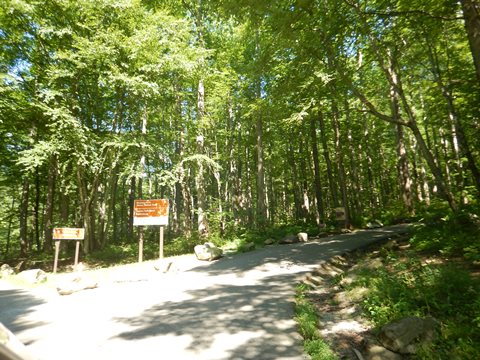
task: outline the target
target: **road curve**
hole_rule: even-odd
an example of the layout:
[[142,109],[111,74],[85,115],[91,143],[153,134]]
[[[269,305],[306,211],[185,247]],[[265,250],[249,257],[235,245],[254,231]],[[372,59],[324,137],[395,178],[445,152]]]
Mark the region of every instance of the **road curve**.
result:
[[0,321],[14,333],[39,360],[156,360],[161,359],[184,360],[242,360],[246,359],[265,360],[306,360],[293,318],[294,285],[323,261],[335,256],[407,231],[408,225],[397,225],[389,227],[334,236],[300,244],[273,246],[229,257],[180,272],[163,274],[157,272],[141,278],[131,278],[127,281],[104,281],[98,288],[63,296],[52,293],[35,293],[17,289],[0,288]]

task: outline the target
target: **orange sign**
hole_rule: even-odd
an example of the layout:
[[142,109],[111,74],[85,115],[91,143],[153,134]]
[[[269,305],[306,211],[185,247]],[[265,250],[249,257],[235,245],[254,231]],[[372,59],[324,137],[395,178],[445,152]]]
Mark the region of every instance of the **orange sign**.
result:
[[84,238],[84,229],[82,228],[54,228],[53,231],[53,239],[56,240],[83,240]]
[[133,218],[134,220],[133,225],[168,225],[168,199],[157,199],[153,200],[134,200],[134,211]]

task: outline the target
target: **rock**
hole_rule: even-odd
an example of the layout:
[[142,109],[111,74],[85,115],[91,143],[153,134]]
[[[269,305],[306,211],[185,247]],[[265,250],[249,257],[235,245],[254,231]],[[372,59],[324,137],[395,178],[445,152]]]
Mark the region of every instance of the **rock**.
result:
[[44,282],[47,280],[47,275],[43,270],[39,269],[32,269],[28,270],[25,270],[21,272],[16,276],[20,277],[23,280],[31,284],[35,284],[39,283]]
[[241,246],[241,250],[244,252],[252,251],[255,250],[255,243],[251,242],[248,242]]
[[98,283],[95,281],[84,276],[78,275],[70,281],[65,282],[61,284],[57,285],[57,290],[60,295],[69,295],[76,292],[88,289],[93,289],[98,287]]
[[367,228],[370,229],[380,228],[384,226],[382,222],[376,219],[371,222],[368,222],[366,225]]
[[11,266],[7,264],[3,264],[0,268],[0,278],[6,277],[14,274],[15,273],[14,269],[10,267]]
[[194,249],[195,254],[198,260],[211,261],[219,258],[223,255],[223,251],[219,248],[214,245],[214,244],[208,242],[202,245],[196,245]]
[[382,328],[378,338],[383,346],[392,351],[403,354],[415,354],[420,345],[432,342],[436,336],[435,331],[437,324],[433,318],[428,318],[424,319],[416,317],[408,317],[386,325]]
[[279,244],[291,244],[299,242],[298,236],[292,235],[294,234],[290,234],[288,235],[287,235],[279,241]]
[[273,245],[275,242],[275,240],[271,238],[268,239],[267,238],[264,242],[264,245]]
[[370,344],[366,346],[365,355],[365,359],[368,360],[402,360],[403,356],[394,352],[391,351],[381,346],[374,344]]
[[304,232],[301,232],[297,234],[297,239],[298,237],[299,242],[307,242],[308,240],[308,234]]

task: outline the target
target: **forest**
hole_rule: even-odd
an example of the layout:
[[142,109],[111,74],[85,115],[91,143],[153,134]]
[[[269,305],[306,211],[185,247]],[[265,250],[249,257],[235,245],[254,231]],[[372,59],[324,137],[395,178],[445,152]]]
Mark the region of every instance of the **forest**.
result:
[[[52,229],[56,227],[85,227],[84,254],[94,253],[115,245],[154,241],[158,228],[133,226],[132,215],[134,199],[170,199],[168,242],[198,242],[206,238],[220,241],[250,231],[265,231],[287,225],[300,225],[312,229],[335,225],[335,208],[344,207],[347,228],[360,228],[376,218],[386,224],[432,217],[478,219],[478,198],[480,190],[480,3],[476,0],[274,0],[3,0],[0,5],[0,254],[2,260],[52,253]],[[479,243],[452,245],[478,259]]]

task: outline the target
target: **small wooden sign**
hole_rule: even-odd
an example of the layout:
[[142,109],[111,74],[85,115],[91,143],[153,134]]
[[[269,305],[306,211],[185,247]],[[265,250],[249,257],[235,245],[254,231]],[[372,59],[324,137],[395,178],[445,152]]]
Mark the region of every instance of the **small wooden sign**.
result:
[[137,226],[150,225],[168,225],[168,214],[169,204],[168,199],[157,199],[153,200],[135,200],[134,203],[133,225]]
[[56,240],[83,240],[84,238],[85,233],[84,228],[54,228],[53,231],[53,239]]
[[57,269],[58,259],[60,248],[60,240],[75,240],[76,242],[75,257],[75,261],[74,266],[76,270],[78,262],[79,255],[80,241],[84,239],[85,235],[85,228],[53,228],[53,240],[55,240],[55,253],[54,262],[53,273],[56,273]]

